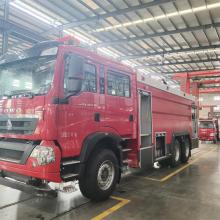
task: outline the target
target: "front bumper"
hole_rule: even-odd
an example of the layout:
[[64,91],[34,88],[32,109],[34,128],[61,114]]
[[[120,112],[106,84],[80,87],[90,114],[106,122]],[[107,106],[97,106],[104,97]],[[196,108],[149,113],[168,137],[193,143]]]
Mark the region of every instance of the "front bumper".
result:
[[[6,160],[0,156],[0,170],[5,171],[16,173],[21,175],[52,182],[60,182],[62,181],[60,175],[60,167],[61,153],[58,147],[51,141],[43,141],[42,140],[41,145],[45,146],[49,146],[54,149],[55,157],[55,161],[52,163],[46,165],[40,166],[34,166],[35,162],[34,158],[29,157],[31,152],[30,151],[26,159],[23,158],[25,157],[20,157],[24,159],[14,161],[12,160]],[[12,145],[14,144],[16,148],[16,143],[15,141]],[[0,147],[2,150],[1,145],[1,140],[0,143]],[[33,147],[32,151],[35,148]],[[2,145],[3,147],[3,143],[2,141]],[[26,153],[23,154],[26,155]]]
[[24,183],[17,181],[16,181],[2,177],[0,177],[0,184],[5,186],[20,190],[21,191],[28,193],[34,194],[38,196],[55,197],[57,196],[57,192],[56,191],[51,189],[48,185],[43,185],[40,187],[35,187],[31,185],[28,185]]

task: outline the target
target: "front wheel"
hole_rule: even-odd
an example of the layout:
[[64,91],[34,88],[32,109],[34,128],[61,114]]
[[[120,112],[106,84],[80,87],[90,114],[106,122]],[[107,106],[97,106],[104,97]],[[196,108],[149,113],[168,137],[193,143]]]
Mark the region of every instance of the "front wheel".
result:
[[79,182],[79,186],[81,191],[84,196],[92,200],[97,201],[102,201],[106,199],[111,195],[114,190],[116,186],[119,175],[119,170],[118,161],[114,153],[107,149],[103,149],[105,150],[99,150],[94,152],[88,162],[84,175],[80,178]]

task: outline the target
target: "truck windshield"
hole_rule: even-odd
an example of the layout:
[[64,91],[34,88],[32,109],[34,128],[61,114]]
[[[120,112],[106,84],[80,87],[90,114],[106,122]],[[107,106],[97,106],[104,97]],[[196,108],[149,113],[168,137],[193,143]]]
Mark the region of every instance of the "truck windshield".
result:
[[209,121],[205,122],[200,122],[199,125],[200,128],[214,128],[214,124],[211,122],[207,122]]
[[27,96],[42,95],[46,94],[49,90],[53,79],[55,62],[55,57],[53,56],[41,57],[21,60],[6,64],[0,66],[0,98],[9,97],[16,97]]

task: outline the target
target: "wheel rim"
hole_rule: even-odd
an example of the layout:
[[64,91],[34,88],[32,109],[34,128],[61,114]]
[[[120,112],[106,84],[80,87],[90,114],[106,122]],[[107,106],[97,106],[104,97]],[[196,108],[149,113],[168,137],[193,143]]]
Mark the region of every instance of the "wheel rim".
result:
[[178,162],[180,158],[180,147],[179,143],[176,143],[175,148],[175,161]]
[[110,188],[114,180],[115,174],[115,169],[114,165],[110,160],[103,162],[99,168],[98,173],[97,179],[99,188],[102,190],[106,190]]

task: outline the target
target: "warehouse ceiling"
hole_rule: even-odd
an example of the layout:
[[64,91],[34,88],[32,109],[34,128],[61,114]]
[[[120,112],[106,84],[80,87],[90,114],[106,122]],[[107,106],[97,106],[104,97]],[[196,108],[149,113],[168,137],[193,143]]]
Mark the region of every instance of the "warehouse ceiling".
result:
[[[39,41],[58,38],[70,34],[81,40],[86,46],[101,53],[108,55],[147,74],[154,74],[158,73],[167,74],[189,71],[211,70],[220,68],[219,58],[220,52],[220,4],[219,0],[156,0],[152,1],[146,0],[37,0],[9,0],[9,9],[6,7],[8,0],[0,0],[0,28],[3,34],[8,36],[8,43],[7,47],[9,51],[22,50]],[[6,39],[1,37],[0,44]]]

